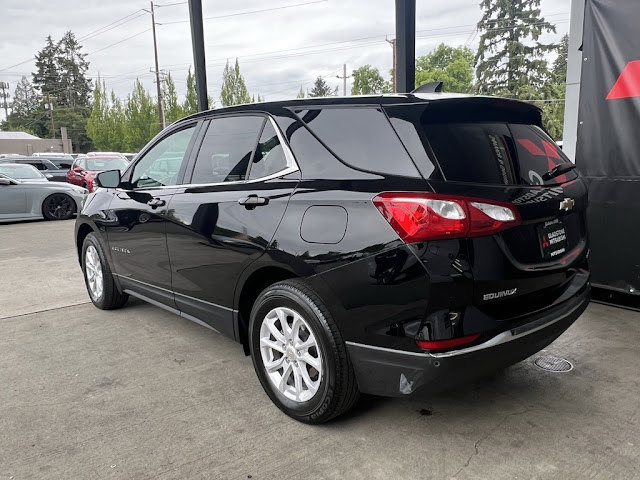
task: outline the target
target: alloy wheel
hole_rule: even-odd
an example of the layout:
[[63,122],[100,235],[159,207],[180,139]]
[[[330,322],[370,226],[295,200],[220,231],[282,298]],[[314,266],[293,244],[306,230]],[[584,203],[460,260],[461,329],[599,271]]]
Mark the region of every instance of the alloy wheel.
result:
[[73,212],[72,200],[66,195],[62,194],[55,194],[50,196],[46,203],[45,207],[52,218],[59,219],[65,219],[69,217]]
[[260,332],[260,350],[263,367],[274,387],[288,399],[300,403],[308,401],[317,393],[322,379],[323,369],[323,363],[318,343],[307,321],[294,310],[283,307],[277,307],[268,312],[262,321]]
[[86,250],[85,255],[85,266],[86,276],[90,294],[94,300],[98,300],[102,296],[104,288],[102,267],[99,255],[96,249],[93,245],[89,245]]

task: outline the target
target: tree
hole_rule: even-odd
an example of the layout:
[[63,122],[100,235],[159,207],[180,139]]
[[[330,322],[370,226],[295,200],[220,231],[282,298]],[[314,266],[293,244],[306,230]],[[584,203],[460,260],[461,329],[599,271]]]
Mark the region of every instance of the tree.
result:
[[144,88],[140,81],[137,78],[134,87],[133,92],[128,96],[124,106],[124,116],[126,124],[126,128],[124,135],[123,149],[130,151],[137,151],[141,148],[159,132],[159,126],[157,120],[157,107],[151,96]]
[[90,64],[85,60],[86,54],[81,53],[82,47],[77,41],[73,33],[69,31],[67,31],[57,45],[56,65],[58,73],[56,99],[58,105],[72,108],[81,107],[90,108],[91,80],[86,78],[86,73]]
[[183,107],[179,102],[175,84],[170,73],[169,72],[162,82],[162,95],[164,104],[165,116],[167,123],[172,123],[180,119],[185,116]]
[[477,27],[482,34],[476,56],[477,89],[479,93],[506,95],[518,98],[527,87],[542,88],[547,78],[548,67],[543,55],[557,47],[553,44],[543,44],[538,40],[543,32],[555,32],[555,26],[542,18],[539,10],[540,0],[482,0],[480,6],[485,11]]
[[324,79],[322,77],[318,76],[314,83],[314,85],[311,91],[307,93],[307,97],[324,97],[329,96],[336,95],[338,87],[336,85],[335,89],[331,89]]
[[303,89],[302,84],[300,88],[300,89],[296,97],[297,99],[301,99],[305,98],[305,93]]
[[243,76],[241,74],[238,59],[236,57],[235,65],[232,69],[227,61],[223,74],[223,81],[220,98],[223,106],[229,106],[246,103],[250,103],[251,101]]
[[474,90],[473,79],[473,70],[474,56],[472,51],[467,47],[451,47],[441,43],[438,47],[426,55],[416,59],[416,87],[430,82],[443,81],[443,91],[463,93],[470,93]]
[[389,93],[390,91],[388,82],[385,81],[378,69],[367,64],[352,71],[353,83],[351,91],[351,95],[363,95],[372,94]]
[[182,107],[185,116],[193,114],[197,112],[197,95],[195,83],[195,75],[192,73],[190,68],[189,68],[186,81],[187,89],[184,102]]
[[48,93],[52,95],[58,94],[59,82],[59,76],[57,60],[59,56],[59,49],[58,44],[54,43],[53,38],[49,35],[46,40],[44,48],[37,53],[35,57],[36,72],[32,73],[33,81],[33,85],[44,95]]
[[568,43],[569,39],[568,35],[564,35],[558,46],[557,55],[552,67],[549,81],[545,85],[543,89],[544,95],[544,101],[542,105],[543,115],[543,122],[546,129],[554,139],[563,139],[563,134],[565,103],[564,99],[566,88],[567,62],[568,56]]
[[37,110],[40,104],[37,92],[29,80],[24,75],[16,86],[13,97],[12,108],[12,115],[25,118]]
[[91,113],[87,121],[86,131],[98,149],[105,150],[111,150],[111,145],[108,138],[109,134],[108,124],[110,113],[110,108],[106,94],[106,85],[98,79],[93,94],[93,104]]

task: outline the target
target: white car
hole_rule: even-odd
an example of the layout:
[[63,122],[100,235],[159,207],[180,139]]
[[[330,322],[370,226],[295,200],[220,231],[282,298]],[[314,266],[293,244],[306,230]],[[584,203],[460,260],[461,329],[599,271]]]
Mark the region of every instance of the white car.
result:
[[65,183],[57,182],[25,180],[21,181],[0,173],[0,223],[10,222],[34,219],[64,220],[68,219],[81,210],[83,201],[88,191],[81,187]]

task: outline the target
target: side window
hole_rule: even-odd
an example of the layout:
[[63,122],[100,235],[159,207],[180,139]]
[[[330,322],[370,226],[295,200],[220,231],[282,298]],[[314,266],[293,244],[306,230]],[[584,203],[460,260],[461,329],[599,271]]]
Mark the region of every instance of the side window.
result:
[[37,169],[41,171],[44,170],[46,170],[46,166],[42,163],[44,162],[35,161],[33,162],[28,162],[29,164],[33,166]]
[[308,110],[302,118],[313,132],[346,164],[359,169],[380,173],[411,177],[419,177],[419,173],[401,143],[385,115],[379,108],[363,107],[343,107]]
[[254,155],[249,172],[249,179],[256,179],[265,177],[281,171],[287,168],[287,161],[284,150],[281,144],[271,121],[267,120]]
[[215,118],[211,120],[197,157],[191,183],[198,184],[232,182],[245,180],[248,167],[257,142],[259,133],[265,120],[263,116],[238,116],[232,117]]
[[188,146],[195,131],[195,125],[175,132],[164,138],[154,145],[136,164],[133,171],[130,182],[133,188],[139,188],[174,185],[176,184],[178,175],[186,154]]

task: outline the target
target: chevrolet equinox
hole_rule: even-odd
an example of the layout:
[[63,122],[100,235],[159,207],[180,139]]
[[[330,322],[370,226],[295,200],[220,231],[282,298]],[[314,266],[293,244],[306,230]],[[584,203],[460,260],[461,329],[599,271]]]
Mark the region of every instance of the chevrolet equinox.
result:
[[304,423],[322,423],[348,410],[362,393],[395,397],[454,386],[522,360],[550,344],[572,324],[585,309],[590,296],[586,223],[587,189],[582,177],[542,128],[539,108],[516,100],[438,93],[297,100],[237,106],[199,113],[176,122],[153,139],[124,171],[105,171],[97,176],[98,190],[88,197],[75,228],[77,252],[92,302],[101,310],[122,307],[131,295],[235,339],[252,358],[257,376],[269,398],[285,413]]

